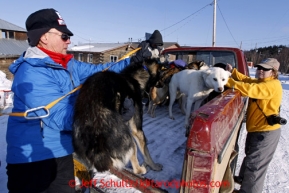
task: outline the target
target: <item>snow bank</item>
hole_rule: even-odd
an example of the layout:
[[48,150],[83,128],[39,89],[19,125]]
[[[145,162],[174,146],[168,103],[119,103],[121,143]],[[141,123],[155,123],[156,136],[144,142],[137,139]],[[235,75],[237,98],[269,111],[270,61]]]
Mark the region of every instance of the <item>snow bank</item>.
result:
[[5,113],[9,113],[11,110],[13,106],[13,93],[11,91],[12,81],[11,81],[6,78],[6,74],[2,71],[0,69],[0,112]]

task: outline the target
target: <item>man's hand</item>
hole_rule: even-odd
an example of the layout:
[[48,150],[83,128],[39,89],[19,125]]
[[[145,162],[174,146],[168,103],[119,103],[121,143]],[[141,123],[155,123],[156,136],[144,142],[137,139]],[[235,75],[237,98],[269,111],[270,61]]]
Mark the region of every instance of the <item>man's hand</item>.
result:
[[231,64],[227,63],[226,68],[227,71],[232,72],[233,68]]

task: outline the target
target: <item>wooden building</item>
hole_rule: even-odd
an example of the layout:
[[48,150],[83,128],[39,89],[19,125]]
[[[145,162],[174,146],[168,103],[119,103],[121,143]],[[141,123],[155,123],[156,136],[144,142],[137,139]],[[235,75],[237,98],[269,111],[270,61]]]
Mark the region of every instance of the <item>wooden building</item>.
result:
[[[134,42],[132,43],[96,43],[84,44],[77,46],[71,47],[68,51],[69,53],[74,55],[75,59],[85,62],[97,64],[111,62],[115,62],[125,55],[126,54],[133,50],[137,48],[139,44],[139,42]],[[172,48],[176,48],[181,47],[175,42],[164,42],[164,49]]]

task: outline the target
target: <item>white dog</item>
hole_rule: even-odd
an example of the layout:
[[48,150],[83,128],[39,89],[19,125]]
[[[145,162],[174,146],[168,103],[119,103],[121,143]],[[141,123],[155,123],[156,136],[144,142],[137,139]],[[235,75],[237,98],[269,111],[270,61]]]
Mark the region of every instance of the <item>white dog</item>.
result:
[[174,119],[172,112],[172,106],[176,98],[177,90],[185,94],[187,100],[186,107],[185,127],[187,128],[189,125],[189,118],[191,111],[192,104],[195,103],[193,111],[199,108],[202,102],[209,94],[213,90],[220,92],[224,92],[224,85],[227,83],[228,79],[231,75],[231,73],[221,68],[214,67],[206,70],[197,71],[195,70],[184,70],[174,74],[169,84],[170,99],[169,110],[169,118]]

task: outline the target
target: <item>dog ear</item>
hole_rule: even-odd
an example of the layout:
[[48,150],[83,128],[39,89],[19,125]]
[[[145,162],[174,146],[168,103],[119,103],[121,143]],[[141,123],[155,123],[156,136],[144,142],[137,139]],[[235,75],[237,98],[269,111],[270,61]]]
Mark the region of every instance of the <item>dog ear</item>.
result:
[[205,65],[205,62],[203,61],[201,61],[200,66],[201,67]]

